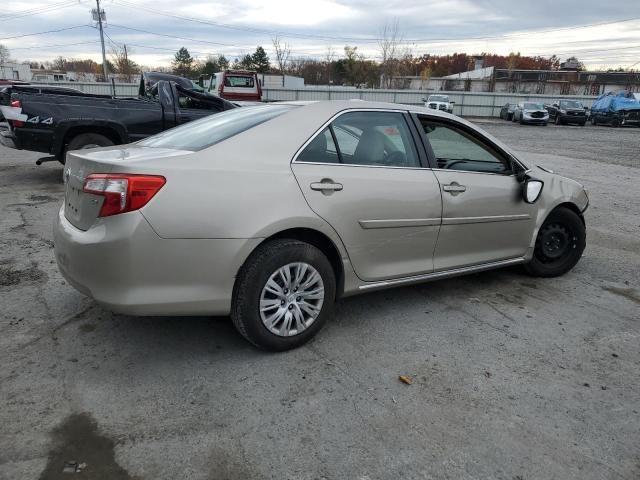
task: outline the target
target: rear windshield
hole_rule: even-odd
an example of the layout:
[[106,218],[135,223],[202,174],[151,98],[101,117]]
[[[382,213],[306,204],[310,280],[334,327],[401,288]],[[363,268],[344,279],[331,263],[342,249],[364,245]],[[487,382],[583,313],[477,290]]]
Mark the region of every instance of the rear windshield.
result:
[[285,113],[297,107],[293,105],[258,105],[260,106],[241,107],[215,114],[171,129],[138,142],[138,145],[144,146],[197,151],[213,145]]
[[225,81],[224,85],[228,87],[235,87],[254,88],[254,78],[247,76],[225,76]]

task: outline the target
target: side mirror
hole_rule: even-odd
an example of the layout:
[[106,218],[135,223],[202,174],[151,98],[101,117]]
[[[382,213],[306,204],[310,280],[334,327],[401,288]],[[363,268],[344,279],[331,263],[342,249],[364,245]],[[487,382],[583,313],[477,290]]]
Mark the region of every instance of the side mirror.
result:
[[522,184],[523,198],[526,203],[532,204],[536,202],[540,196],[544,185],[543,181],[533,178],[527,178]]

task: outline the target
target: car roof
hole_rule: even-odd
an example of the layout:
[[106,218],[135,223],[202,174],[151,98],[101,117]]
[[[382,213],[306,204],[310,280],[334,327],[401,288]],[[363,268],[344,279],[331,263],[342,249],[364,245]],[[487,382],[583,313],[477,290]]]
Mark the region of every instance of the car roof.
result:
[[[288,102],[274,102],[274,104],[281,103],[300,106],[300,109],[294,109],[289,113],[297,117],[301,114],[306,117],[325,122],[341,112],[349,110],[392,110],[409,112],[428,115],[429,117],[452,121],[465,126],[480,133],[507,152],[512,153],[510,148],[492,135],[475,125],[465,119],[449,113],[432,109],[422,106],[383,102],[377,102],[365,101],[353,99],[353,100],[310,101],[308,102],[294,101]],[[282,117],[283,121],[289,114],[285,114]],[[320,127],[321,123],[316,126]]]

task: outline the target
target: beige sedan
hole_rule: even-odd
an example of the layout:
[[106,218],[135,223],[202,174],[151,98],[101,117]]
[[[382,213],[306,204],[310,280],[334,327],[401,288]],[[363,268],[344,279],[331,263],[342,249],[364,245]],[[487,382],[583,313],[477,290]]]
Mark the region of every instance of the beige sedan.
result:
[[252,343],[265,349],[284,350],[299,346],[314,336],[331,316],[335,300],[344,296],[519,264],[534,276],[557,276],[569,271],[579,261],[585,246],[584,212],[589,202],[581,184],[517,159],[508,147],[463,119],[429,109],[391,104],[343,101],[339,102],[291,103],[244,107],[199,120],[130,145],[69,152],[64,172],[67,194],[55,222],[55,255],[61,271],[71,284],[109,310],[136,315],[230,315],[239,332]]

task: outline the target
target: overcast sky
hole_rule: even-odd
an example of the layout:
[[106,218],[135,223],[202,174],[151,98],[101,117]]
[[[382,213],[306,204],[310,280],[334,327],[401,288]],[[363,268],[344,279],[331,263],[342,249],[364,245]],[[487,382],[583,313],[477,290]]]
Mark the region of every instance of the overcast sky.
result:
[[[518,51],[526,55],[559,55],[562,59],[575,54],[590,67],[640,67],[640,0],[619,0],[611,2],[592,0],[274,0],[267,1],[246,0],[101,0],[107,16],[107,50],[114,44],[121,46],[126,43],[133,59],[141,65],[168,65],[178,47],[186,46],[194,57],[203,59],[209,54],[225,54],[230,60],[255,50],[256,45],[262,45],[274,61],[271,39],[276,33],[291,46],[292,57],[324,58],[329,46],[340,56],[345,45],[355,45],[367,58],[376,59],[380,55],[376,40],[387,22],[397,21],[405,41],[403,48],[410,49],[414,55],[462,52],[470,53],[491,52],[502,54]],[[95,7],[95,1],[83,0],[14,1],[1,0],[0,19],[0,42],[10,49],[12,57],[21,60],[50,60],[60,55],[67,57],[100,59],[99,35],[91,20],[90,10]],[[30,35],[53,30],[61,31]]]

